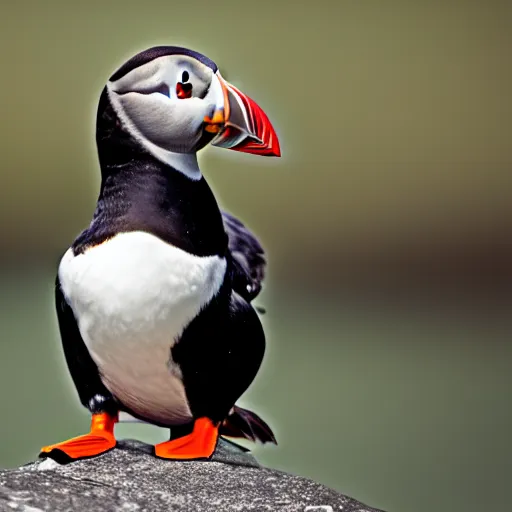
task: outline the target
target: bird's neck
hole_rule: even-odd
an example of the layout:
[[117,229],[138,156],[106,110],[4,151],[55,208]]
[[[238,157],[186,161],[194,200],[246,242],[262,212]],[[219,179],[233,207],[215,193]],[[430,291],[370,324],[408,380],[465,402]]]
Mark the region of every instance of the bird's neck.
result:
[[80,253],[122,232],[143,231],[154,235],[168,243],[199,256],[224,255],[227,245],[227,240],[220,211],[211,190],[203,177],[198,180],[192,180],[182,173],[164,164],[148,154],[140,154],[135,158],[116,164],[103,162],[101,187],[93,219],[89,227],[78,237],[73,246],[75,253]]
[[[200,174],[196,155],[173,154],[174,161],[165,162],[148,151],[129,133],[124,129],[110,102],[106,88],[101,95],[98,109],[96,138],[102,177],[101,187],[96,209],[90,226],[80,234],[73,244],[75,255],[122,232],[143,231],[152,234],[173,245],[193,254],[201,256],[226,253],[227,237],[225,233],[221,214],[213,194],[205,180]],[[197,167],[197,174],[189,177],[181,166],[186,164],[191,168]]]

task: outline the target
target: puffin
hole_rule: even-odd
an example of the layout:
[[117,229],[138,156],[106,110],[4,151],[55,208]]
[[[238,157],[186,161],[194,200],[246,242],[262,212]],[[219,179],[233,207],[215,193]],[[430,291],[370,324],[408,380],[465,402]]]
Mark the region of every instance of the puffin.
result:
[[265,353],[265,334],[253,301],[260,292],[266,269],[266,255],[255,235],[237,218],[221,210],[199,167],[197,153],[207,145],[263,156],[281,156],[277,134],[261,106],[222,77],[216,64],[205,55],[179,46],[156,46],[134,55],[114,72],[101,92],[96,116],[96,143],[102,179],[93,218],[60,259],[55,285],[55,303],[64,357],[81,403],[91,414],[90,433],[42,448],[39,456],[68,461],[97,456],[116,447],[114,428],[122,417],[171,429],[168,441],[154,445],[155,457],[180,460],[210,459],[221,435],[265,443],[277,443],[270,426],[255,413],[235,404],[256,377]]

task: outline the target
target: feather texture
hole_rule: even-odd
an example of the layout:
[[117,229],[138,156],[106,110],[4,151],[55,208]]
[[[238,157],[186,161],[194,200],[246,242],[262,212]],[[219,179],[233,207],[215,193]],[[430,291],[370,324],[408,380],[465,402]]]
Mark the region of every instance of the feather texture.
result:
[[225,230],[228,235],[228,245],[232,258],[232,285],[234,290],[245,299],[250,302],[260,293],[265,275],[266,263],[264,250],[254,234],[249,231],[242,222],[228,213],[223,211],[222,216]]
[[253,412],[235,405],[229,415],[222,424],[219,431],[221,435],[238,438],[244,438],[256,442],[277,444],[276,438],[267,423],[260,418],[257,414]]

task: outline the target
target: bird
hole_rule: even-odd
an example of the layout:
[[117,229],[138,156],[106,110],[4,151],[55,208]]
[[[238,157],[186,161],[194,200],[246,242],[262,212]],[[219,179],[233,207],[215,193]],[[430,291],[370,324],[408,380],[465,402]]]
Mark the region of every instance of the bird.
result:
[[89,433],[42,448],[39,456],[68,461],[97,456],[116,447],[114,426],[123,417],[171,429],[169,439],[152,447],[155,457],[178,460],[211,459],[221,435],[278,444],[270,426],[255,413],[237,405],[237,401],[257,376],[265,353],[265,334],[253,300],[260,294],[268,257],[256,237],[239,219],[222,210],[200,169],[197,153],[208,145],[263,156],[282,156],[277,134],[263,109],[252,99],[222,77],[217,65],[203,54],[180,46],[155,46],[132,56],[110,76],[99,97],[96,120],[96,142],[101,178],[99,194],[90,225],[80,233],[59,261],[55,287],[55,304],[64,358],[81,403],[92,414]]

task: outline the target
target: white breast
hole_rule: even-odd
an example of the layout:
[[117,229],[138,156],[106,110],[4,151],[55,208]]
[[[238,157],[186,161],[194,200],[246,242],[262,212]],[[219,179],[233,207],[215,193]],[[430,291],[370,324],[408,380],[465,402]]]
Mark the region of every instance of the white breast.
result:
[[226,271],[226,260],[217,256],[198,257],[165,243],[153,235],[141,231],[121,234],[75,257],[70,249],[64,256],[59,267],[59,276],[64,294],[75,314],[82,337],[93,359],[99,367],[106,387],[124,404],[136,413],[150,420],[169,425],[183,423],[191,419],[191,414],[182,383],[179,367],[172,361],[170,349],[186,326],[211,299],[221,286]]

